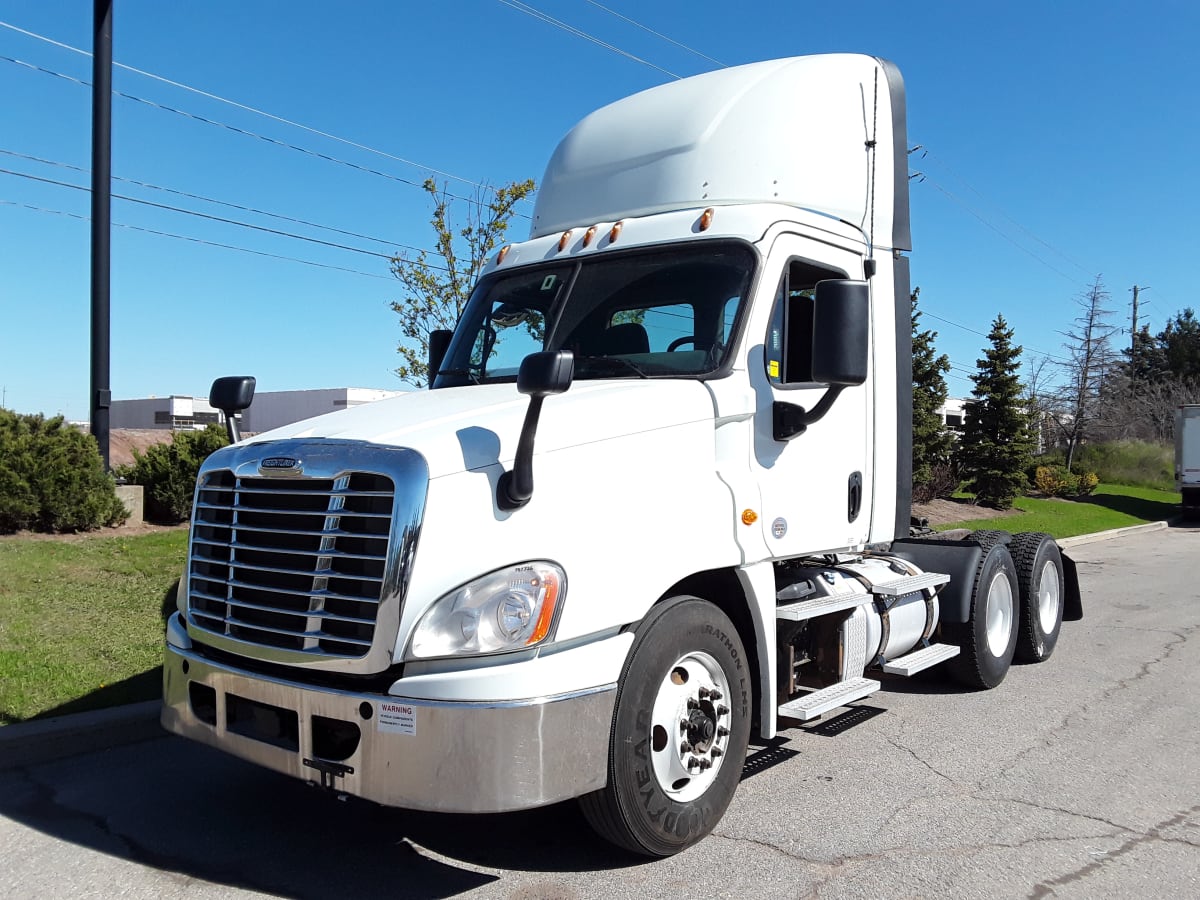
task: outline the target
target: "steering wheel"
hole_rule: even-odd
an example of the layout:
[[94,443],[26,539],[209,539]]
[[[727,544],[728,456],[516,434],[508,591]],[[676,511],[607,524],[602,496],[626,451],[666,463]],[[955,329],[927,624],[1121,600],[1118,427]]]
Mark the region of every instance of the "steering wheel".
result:
[[682,345],[690,343],[695,347],[696,341],[695,336],[685,336],[674,339],[668,346],[667,352],[671,352],[674,351]]

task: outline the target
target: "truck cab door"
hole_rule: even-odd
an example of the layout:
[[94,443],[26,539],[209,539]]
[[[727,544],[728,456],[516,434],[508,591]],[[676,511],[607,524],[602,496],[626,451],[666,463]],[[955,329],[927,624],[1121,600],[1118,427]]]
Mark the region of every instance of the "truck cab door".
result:
[[[760,520],[764,540],[772,556],[778,558],[861,547],[870,532],[874,442],[869,347],[869,302],[866,282],[847,282],[847,270],[861,269],[861,258],[847,253],[840,269],[799,256],[799,251],[812,246],[796,238],[794,252],[788,253],[777,278],[761,285],[760,301],[769,300],[770,312],[766,322],[755,316],[762,333],[760,348],[751,333],[748,369],[756,400],[751,466],[757,470],[762,504]],[[859,355],[856,372],[834,371],[846,368],[847,353]],[[776,243],[775,250],[791,236],[784,236]]]

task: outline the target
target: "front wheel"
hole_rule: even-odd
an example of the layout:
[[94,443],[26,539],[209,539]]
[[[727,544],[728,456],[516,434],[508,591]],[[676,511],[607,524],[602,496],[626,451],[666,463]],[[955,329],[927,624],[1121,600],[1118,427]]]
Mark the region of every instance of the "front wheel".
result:
[[639,627],[620,679],[609,745],[608,785],[579,799],[585,818],[602,837],[635,853],[657,857],[669,856],[694,844],[709,833],[724,814],[740,779],[750,730],[751,677],[740,638],[727,616],[712,604],[695,597],[674,597],[654,607]]

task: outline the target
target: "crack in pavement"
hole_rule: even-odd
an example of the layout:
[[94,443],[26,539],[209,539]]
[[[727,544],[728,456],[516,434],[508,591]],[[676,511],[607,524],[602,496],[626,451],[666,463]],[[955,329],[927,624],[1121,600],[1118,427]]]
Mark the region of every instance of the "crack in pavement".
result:
[[949,783],[956,786],[958,783],[952,778],[939,770],[919,755],[916,751],[892,738],[884,736],[888,744],[889,744],[897,749],[905,752],[924,767]]
[[1143,845],[1157,842],[1164,843],[1182,843],[1189,846],[1197,846],[1190,841],[1164,837],[1162,831],[1183,823],[1192,815],[1200,811],[1200,804],[1191,808],[1153,826],[1147,831],[1127,840],[1114,850],[1106,852],[1102,858],[1096,859],[1065,875],[1039,882],[1028,896],[1028,900],[1038,900],[1055,894],[1054,888],[1063,886],[1085,879],[1101,869],[1110,861],[1126,854]]
[[1037,803],[1029,800],[1010,797],[988,797],[978,794],[971,794],[972,799],[987,803],[992,802],[1012,803],[1037,809],[1048,812],[1058,813],[1096,823],[1107,825],[1123,833],[1136,833],[1135,829],[1105,818],[1061,807]]
[[1152,667],[1165,663],[1200,629],[1200,624],[1179,631],[1163,630],[1164,634],[1171,634],[1176,639],[1162,644],[1162,652],[1153,659],[1143,661],[1135,673],[1112,683],[1102,691],[1097,698],[1067,712],[1059,723],[1051,728],[1040,740],[1020,752],[995,775],[994,780],[1003,780],[1032,753],[1052,746],[1055,740],[1061,733],[1070,729],[1073,719],[1087,715],[1096,706],[1104,703],[1120,692],[1151,674]]

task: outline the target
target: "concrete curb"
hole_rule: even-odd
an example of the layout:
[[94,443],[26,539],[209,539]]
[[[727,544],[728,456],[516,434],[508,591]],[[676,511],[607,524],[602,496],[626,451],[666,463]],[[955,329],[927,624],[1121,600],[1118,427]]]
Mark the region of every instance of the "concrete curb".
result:
[[166,735],[159,723],[162,700],[152,700],[139,703],[9,725],[0,727],[0,770],[28,766],[98,750],[107,749]]
[[1116,538],[1132,534],[1164,530],[1168,527],[1169,523],[1165,521],[1160,521],[1134,526],[1130,526],[1061,539],[1057,542],[1061,548],[1068,549],[1073,547]]

